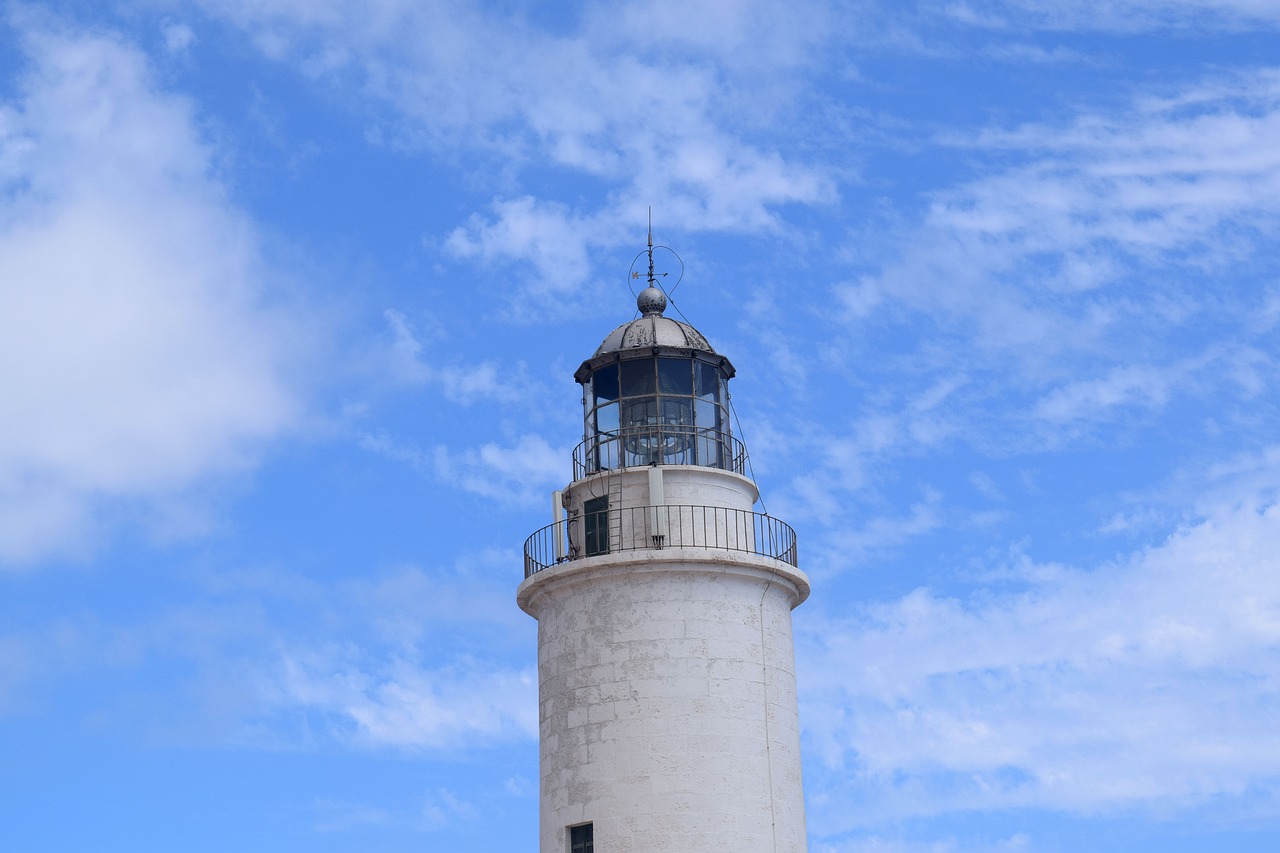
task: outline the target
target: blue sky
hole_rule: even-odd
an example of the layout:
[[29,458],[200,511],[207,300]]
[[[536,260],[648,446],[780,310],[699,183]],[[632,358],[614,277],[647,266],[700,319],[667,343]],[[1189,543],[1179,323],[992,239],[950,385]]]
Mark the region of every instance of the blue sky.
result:
[[550,521],[549,492],[567,482],[582,423],[573,370],[634,307],[626,276],[652,206],[655,237],[684,258],[676,305],[737,367],[733,398],[767,510],[795,527],[814,595],[795,615],[810,848],[815,853],[1275,850],[1280,841],[1280,258],[1280,6],[1271,0],[1010,0],[431,4],[406,0],[140,0],[4,6],[0,37],[0,801],[5,850],[282,851],[534,850],[537,818],[535,624],[514,606],[524,537]]

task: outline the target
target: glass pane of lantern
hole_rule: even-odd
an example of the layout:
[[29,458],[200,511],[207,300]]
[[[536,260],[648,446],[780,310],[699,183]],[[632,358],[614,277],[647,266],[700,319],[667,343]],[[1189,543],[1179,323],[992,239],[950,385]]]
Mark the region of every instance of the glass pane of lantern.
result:
[[[657,397],[624,398],[621,404],[621,427],[620,431],[624,466],[646,465],[661,461],[663,429],[658,422],[658,408]],[[652,365],[652,360],[646,360],[646,364]]]
[[625,401],[622,403],[621,422],[620,426],[624,429],[633,429],[651,426],[657,424],[657,403],[656,398],[645,398]]
[[655,370],[654,359],[645,358],[625,361],[621,363],[621,390],[623,396],[637,396],[655,393]]
[[697,457],[694,464],[710,467],[721,468],[725,467],[721,461],[721,446],[716,433],[708,431],[699,431],[696,446]]
[[716,366],[703,362],[697,362],[698,381],[697,395],[705,399],[716,401],[720,400],[720,370]]
[[693,397],[659,397],[659,404],[662,421],[661,432],[662,462],[666,464],[695,464],[695,432],[693,422]]
[[704,399],[698,399],[696,403],[696,425],[700,431],[717,431],[721,430],[720,419],[720,407],[711,402]]
[[722,467],[720,449],[720,433],[721,429],[720,408],[713,402],[701,398],[696,400],[695,409],[697,433],[696,464],[712,467]]
[[693,399],[687,398],[660,397],[661,420],[663,424],[689,427],[693,427]]
[[618,370],[616,365],[607,365],[596,370],[592,376],[592,383],[596,404],[618,400]]
[[665,358],[658,358],[658,393],[692,396],[693,392],[692,371],[692,360],[685,358]]
[[613,433],[617,431],[619,427],[619,407],[617,403],[607,404],[596,409],[596,429],[597,433]]

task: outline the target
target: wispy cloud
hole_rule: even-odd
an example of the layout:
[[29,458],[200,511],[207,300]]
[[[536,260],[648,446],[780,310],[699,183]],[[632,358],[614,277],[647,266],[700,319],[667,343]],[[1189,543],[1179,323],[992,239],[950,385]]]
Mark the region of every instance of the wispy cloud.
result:
[[[1259,250],[1277,225],[1280,160],[1274,142],[1280,134],[1280,74],[1269,71],[1213,80],[1164,97],[1140,98],[1132,110],[1120,114],[1081,116],[1064,127],[1030,126],[1011,131],[989,132],[958,143],[996,157],[986,176],[934,196],[908,252],[878,274],[839,289],[856,318],[891,297],[932,315],[963,314],[974,324],[983,347],[1035,348],[1054,356],[1065,350],[1086,351],[1112,330],[1122,332],[1128,322],[1177,320],[1183,275],[1163,276],[1177,265],[1189,274],[1236,262]],[[1163,288],[1141,287],[1135,276],[1139,264],[1148,279],[1161,270]],[[1182,315],[1208,306],[1182,305]]]
[[587,13],[555,32],[471,8],[429,9],[408,1],[379,4],[377,14],[358,3],[329,4],[322,12],[305,3],[220,3],[206,7],[252,32],[261,49],[319,78],[335,81],[361,102],[382,108],[371,118],[394,143],[443,153],[462,143],[496,184],[510,184],[527,171],[556,167],[600,182],[603,192],[573,203],[505,189],[496,193],[489,211],[473,214],[442,242],[455,257],[533,264],[539,275],[519,285],[536,293],[573,292],[589,281],[591,251],[616,245],[642,221],[645,204],[660,205],[667,227],[753,231],[780,229],[779,205],[830,203],[837,195],[830,170],[763,141],[759,127],[805,89],[785,72],[811,62],[810,48],[828,39],[823,4],[807,4],[806,14],[767,2],[703,3],[631,2],[604,13]]
[[447,788],[436,788],[422,796],[421,801],[415,808],[396,808],[342,800],[322,799],[313,803],[316,830],[325,833],[351,832],[373,827],[384,829],[401,827],[424,833],[434,832],[450,826],[473,823],[481,817],[480,809]]
[[[1252,503],[1216,505],[1209,516],[1181,528],[1164,543],[1087,570],[1033,563],[1015,554],[1005,578],[952,597],[921,588],[900,599],[868,607],[857,620],[802,620],[804,711],[812,741],[829,768],[823,775],[850,796],[876,798],[876,814],[925,815],[954,810],[1032,807],[1089,812],[1101,809],[1195,807],[1223,794],[1264,793],[1280,776],[1280,740],[1270,722],[1279,707],[1280,635],[1280,507]],[[829,829],[852,827],[858,820],[834,806],[820,820]]]
[[[821,447],[858,447],[841,455],[847,464],[887,451],[917,450],[959,438],[992,449],[1052,447],[1090,434],[1092,425],[1140,419],[1189,399],[1215,399],[1228,417],[1267,388],[1276,363],[1266,339],[1274,294],[1251,283],[1272,263],[1269,249],[1280,226],[1280,74],[1270,70],[1213,77],[1154,95],[1134,92],[1130,110],[1081,115],[1061,126],[1030,125],[952,140],[981,161],[983,176],[933,194],[917,223],[901,227],[896,253],[854,280],[834,286],[833,295],[845,307],[844,324],[831,328],[837,346],[800,351],[805,364],[828,364],[834,352],[870,390],[860,421],[834,434],[813,436]],[[884,356],[923,326],[931,330],[905,355]],[[920,407],[931,387],[952,388],[937,405]]]
[[[864,838],[890,820],[1032,808],[1078,815],[1216,810],[1222,819],[1275,814],[1280,745],[1271,722],[1280,707],[1280,658],[1279,516],[1272,429],[1276,367],[1270,325],[1272,245],[1279,226],[1280,86],[1270,69],[1133,93],[1127,108],[951,140],[969,154],[976,177],[931,196],[916,223],[904,226],[897,254],[835,291],[848,308],[837,348],[799,350],[810,364],[848,363],[862,415],[814,418],[786,433],[793,453],[825,461],[794,481],[783,499],[823,526],[808,552],[823,572],[854,568],[869,542],[905,548],[911,539],[980,522],[953,488],[922,504],[917,488],[887,481],[909,469],[927,484],[950,480],[929,470],[961,444],[977,457],[1003,463],[1003,476],[971,480],[979,501],[1017,502],[1034,491],[1014,478],[1019,461],[1062,468],[1062,451],[1135,442],[1153,421],[1179,432],[1160,468],[1198,467],[1137,497],[1110,494],[1109,464],[1127,473],[1145,463],[1142,446],[1127,455],[1114,447],[1087,472],[1098,484],[1081,492],[1123,510],[1088,520],[1060,505],[1064,536],[1124,535],[1141,544],[1130,554],[1073,567],[1027,558],[1024,545],[1008,545],[1008,557],[967,556],[972,572],[961,578],[930,553],[944,579],[856,610],[856,617],[798,615],[807,741],[825,763],[807,777],[829,795],[810,815],[810,825],[823,837],[858,836],[847,849],[896,845]],[[1222,461],[1225,446],[1254,448]]]
[[13,100],[0,108],[0,391],[6,414],[0,421],[0,563],[24,563],[56,554],[84,554],[132,501],[138,516],[156,515],[161,503],[177,501],[195,484],[250,468],[264,444],[292,428],[300,416],[300,326],[270,303],[279,278],[265,262],[251,223],[229,203],[212,170],[213,151],[199,138],[190,104],[159,90],[141,54],[114,38],[35,27],[22,33],[29,59]]
[[532,506],[540,502],[563,483],[568,452],[552,447],[541,435],[523,434],[514,444],[506,445],[490,442],[477,447],[456,450],[439,444],[427,450],[400,442],[385,433],[365,433],[359,441],[363,448],[402,462],[448,486],[455,486],[477,495],[495,499],[505,504]]
[[945,838],[926,841],[916,841],[873,834],[832,843],[828,840],[819,843],[814,853],[961,853],[1013,853],[1037,849],[1030,835],[1020,832],[988,843],[976,843],[971,839],[966,839],[962,842],[953,838]]
[[524,363],[508,367],[491,360],[472,364],[448,363],[423,340],[432,335],[430,326],[425,331],[416,327],[401,311],[387,310],[384,314],[391,339],[386,351],[386,360],[393,378],[405,383],[428,385],[438,388],[447,400],[466,406],[481,400],[508,402],[532,397],[537,389],[532,387]]
[[1189,28],[1238,30],[1250,27],[1280,26],[1280,10],[1266,0],[1117,0],[1101,5],[1083,0],[1060,0],[1051,4],[1032,0],[940,0],[932,5],[942,14],[966,24],[1000,29],[1032,26],[1049,30],[1128,33],[1154,29],[1185,29]]
[[326,738],[354,747],[442,751],[457,750],[462,744],[495,743],[536,736],[536,676],[532,670],[489,669],[476,663],[447,667],[428,667],[421,661],[393,660],[372,662],[354,659],[351,649],[336,647],[311,650],[298,649],[284,657],[278,669],[266,671],[262,694],[265,700],[260,719],[271,721],[277,708],[285,720],[304,714],[314,717],[310,729],[320,728]]
[[[509,664],[503,656],[479,658],[468,651],[480,636],[486,640],[478,645],[497,654],[526,621],[510,607],[510,587],[503,572],[517,561],[513,551],[478,552],[452,569],[406,567],[332,585],[281,585],[279,594],[293,599],[305,590],[297,604],[311,614],[312,626],[275,625],[273,639],[248,664],[249,695],[233,737],[270,746],[338,744],[348,748],[449,754],[536,736],[536,677],[528,664]],[[252,574],[236,582],[248,591],[261,588]]]
[[[531,622],[511,604],[510,570],[520,564],[516,551],[475,552],[452,567],[403,567],[369,571],[368,576],[324,583],[276,569],[221,570],[191,578],[162,606],[123,619],[80,615],[13,627],[0,636],[0,709],[8,713],[43,708],[49,684],[85,672],[110,673],[115,679],[104,689],[85,689],[69,715],[72,722],[90,715],[122,737],[185,743],[235,743],[268,750],[341,748],[362,751],[401,751],[447,755],[532,738],[536,731],[536,680],[527,661],[508,662],[508,649],[524,641]],[[339,810],[324,820],[334,828],[377,815]],[[146,691],[146,710],[138,710],[139,692]]]

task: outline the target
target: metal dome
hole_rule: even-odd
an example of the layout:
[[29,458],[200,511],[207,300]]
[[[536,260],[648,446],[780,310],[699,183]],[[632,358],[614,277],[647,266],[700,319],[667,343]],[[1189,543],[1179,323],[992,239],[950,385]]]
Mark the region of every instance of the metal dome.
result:
[[716,352],[704,336],[688,324],[663,316],[667,301],[662,292],[652,286],[643,290],[637,301],[643,316],[619,326],[608,335],[594,353],[593,358],[630,349],[646,349],[658,347],[694,350],[710,353]]

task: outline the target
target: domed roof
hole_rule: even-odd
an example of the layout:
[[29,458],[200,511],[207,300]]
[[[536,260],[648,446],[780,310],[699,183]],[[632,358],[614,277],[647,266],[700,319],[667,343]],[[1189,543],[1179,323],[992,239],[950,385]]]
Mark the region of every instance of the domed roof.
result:
[[704,336],[690,325],[659,315],[640,317],[620,326],[608,335],[596,351],[593,357],[629,349],[663,347],[697,350],[710,353],[715,352]]
[[703,335],[689,324],[662,316],[668,301],[660,289],[651,286],[640,293],[637,304],[642,316],[617,327],[604,339],[591,358],[583,362],[574,375],[576,381],[583,383],[588,381],[594,371],[606,364],[633,358],[651,357],[655,355],[674,356],[680,351],[687,353],[700,353],[702,359],[717,364],[728,379],[736,375],[733,366],[726,357],[717,353]]
[[619,326],[609,334],[595,352],[593,358],[606,354],[632,349],[662,347],[696,350],[709,353],[715,352],[705,337],[690,325],[663,316],[667,301],[665,295],[655,287],[650,286],[639,294],[637,303],[644,316]]

